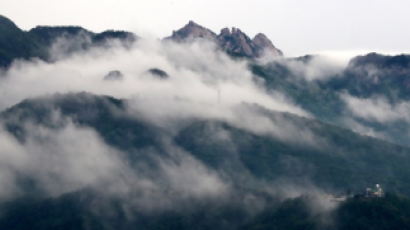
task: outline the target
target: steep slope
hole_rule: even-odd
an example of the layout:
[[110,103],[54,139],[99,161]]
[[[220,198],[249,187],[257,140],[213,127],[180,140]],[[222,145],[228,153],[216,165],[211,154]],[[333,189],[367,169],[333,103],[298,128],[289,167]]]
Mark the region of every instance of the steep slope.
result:
[[[410,178],[410,149],[391,144],[377,139],[359,135],[350,131],[309,119],[293,115],[274,112],[251,106],[250,108],[263,114],[274,123],[285,125],[289,123],[296,127],[301,127],[299,137],[293,136],[294,140],[278,138],[274,136],[256,134],[236,127],[223,121],[191,120],[182,121],[182,129],[174,136],[170,136],[175,144],[188,152],[211,168],[222,171],[235,183],[247,176],[272,181],[287,177],[289,182],[297,182],[310,181],[322,188],[341,190],[352,189],[359,191],[370,184],[380,183],[386,186],[389,190],[410,194],[409,176]],[[53,111],[58,111],[64,116],[71,118],[76,124],[93,128],[102,136],[106,143],[126,151],[139,148],[154,147],[160,152],[164,151],[159,140],[169,135],[167,131],[157,127],[138,118],[120,115],[126,102],[107,97],[100,97],[84,93],[80,94],[58,95],[54,98],[48,98],[25,101],[1,114],[8,130],[17,136],[20,140],[24,140],[25,129],[22,125],[28,121],[54,128],[62,127],[66,123],[55,123],[53,119]],[[214,138],[222,132],[226,139]]]
[[321,66],[315,66],[315,56],[306,56],[294,59],[285,59],[270,63],[266,65],[252,64],[251,68],[254,74],[262,78],[267,87],[273,91],[279,91],[291,98],[297,104],[314,115],[320,120],[370,135],[375,135],[400,145],[409,146],[410,136],[410,124],[408,118],[409,110],[408,102],[409,98],[409,57],[405,55],[389,56],[373,53],[353,58],[346,67],[336,72],[317,79],[309,79],[307,75],[309,71],[320,71]]
[[[344,113],[345,109],[345,105],[343,101],[340,97],[339,92],[329,87],[321,85],[322,81],[311,81],[301,74],[295,73],[288,64],[290,62],[294,62],[294,59],[286,59],[278,62],[273,62],[266,65],[261,65],[258,63],[252,63],[250,66],[251,71],[257,76],[263,79],[264,84],[269,90],[281,92],[290,98],[301,107],[312,114],[317,118],[323,121],[341,125],[338,121],[340,115]],[[315,57],[312,56],[307,56],[296,59],[296,61],[309,65],[309,61]]]

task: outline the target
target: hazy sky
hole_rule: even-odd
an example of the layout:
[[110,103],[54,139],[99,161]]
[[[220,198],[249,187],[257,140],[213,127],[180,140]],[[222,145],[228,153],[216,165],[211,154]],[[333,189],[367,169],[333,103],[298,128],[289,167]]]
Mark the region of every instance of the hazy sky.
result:
[[286,55],[291,56],[328,51],[343,51],[347,53],[358,51],[376,51],[396,53],[401,52],[410,52],[410,0],[404,0],[242,0],[132,0],[40,0],[0,0],[0,13],[10,18],[19,26],[24,29],[29,29],[37,25],[79,25],[95,31],[101,31],[109,28],[131,30],[142,36],[150,36],[161,37],[169,35],[173,30],[181,27],[191,19],[217,32],[223,27],[238,27],[251,36],[259,32],[263,32],[269,36],[276,46],[282,49]]

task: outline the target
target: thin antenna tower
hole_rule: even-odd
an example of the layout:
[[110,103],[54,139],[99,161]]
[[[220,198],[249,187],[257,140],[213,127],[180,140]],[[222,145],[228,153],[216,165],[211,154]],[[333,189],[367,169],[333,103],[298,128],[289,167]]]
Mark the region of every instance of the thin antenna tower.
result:
[[221,104],[221,90],[219,86],[219,83],[217,86],[217,100],[218,104]]

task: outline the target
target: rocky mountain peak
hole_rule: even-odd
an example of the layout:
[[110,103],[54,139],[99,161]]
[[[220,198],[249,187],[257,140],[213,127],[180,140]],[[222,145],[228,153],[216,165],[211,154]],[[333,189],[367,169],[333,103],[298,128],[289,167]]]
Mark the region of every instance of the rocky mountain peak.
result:
[[263,55],[263,52],[268,52],[269,53],[275,54],[275,56],[281,56],[283,55],[282,51],[276,48],[271,41],[266,35],[262,33],[258,33],[252,40],[255,46],[259,48],[259,52],[262,52],[258,55]]
[[249,37],[238,28],[234,27],[230,28],[232,29],[228,28],[223,28],[218,36],[218,37],[225,36],[231,36],[249,38]]
[[167,38],[176,41],[192,40],[200,38],[205,39],[213,40],[216,38],[216,34],[210,30],[198,24],[191,20],[191,21],[182,28],[176,31],[173,31],[172,35]]
[[254,54],[252,44],[252,40],[244,33],[239,29],[234,27],[230,30],[227,28],[223,29],[219,35],[218,36],[218,41],[220,46],[229,53],[235,56],[237,56],[255,57]]
[[226,28],[221,29],[221,31],[219,35],[220,36],[224,36],[231,35],[231,33],[230,29],[226,27]]
[[223,28],[219,35],[208,29],[198,24],[193,21],[189,21],[183,28],[173,32],[172,36],[171,36],[166,39],[171,39],[178,42],[185,41],[189,41],[197,39],[205,39],[216,42],[219,47],[231,55],[241,57],[258,58],[264,55],[277,56],[281,56],[284,54],[273,45],[271,41],[262,33],[258,34],[252,39],[238,28],[235,27],[231,28]]
[[221,46],[229,53],[236,56],[243,56],[255,58],[262,57],[263,55],[280,56],[284,55],[281,51],[274,46],[267,36],[261,33],[258,34],[252,39],[238,28],[233,27],[232,29],[226,28],[222,29],[218,36],[218,40]]

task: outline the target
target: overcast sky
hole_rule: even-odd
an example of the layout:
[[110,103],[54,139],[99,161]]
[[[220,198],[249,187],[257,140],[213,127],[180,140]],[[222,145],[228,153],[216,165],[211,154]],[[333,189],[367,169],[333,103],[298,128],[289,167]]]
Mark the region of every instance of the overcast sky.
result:
[[375,51],[393,53],[410,52],[410,0],[404,0],[91,0],[90,0],[0,0],[0,13],[10,18],[20,27],[27,30],[37,25],[80,25],[97,32],[107,29],[122,29],[134,31],[141,36],[163,37],[192,20],[217,32],[223,27],[238,27],[251,36],[259,32],[263,32],[268,35],[276,46],[282,49],[287,56],[293,56],[326,51],[342,51],[347,53],[359,51]]

